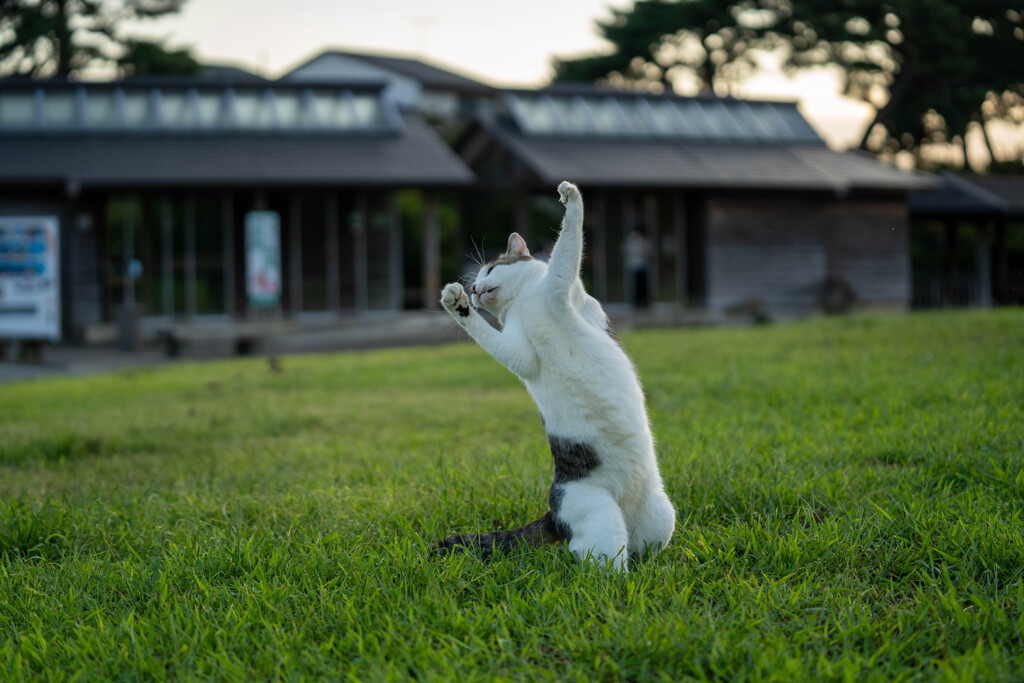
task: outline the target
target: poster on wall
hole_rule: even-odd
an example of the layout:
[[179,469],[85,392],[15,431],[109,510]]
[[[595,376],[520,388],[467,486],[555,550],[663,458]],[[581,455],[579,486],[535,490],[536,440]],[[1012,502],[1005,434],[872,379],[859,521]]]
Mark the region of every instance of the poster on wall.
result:
[[56,216],[0,216],[0,339],[59,340],[61,327],[60,310],[59,223]]
[[245,216],[246,285],[248,301],[253,307],[267,308],[280,306],[282,284],[281,269],[280,220],[278,213],[271,211],[251,211]]

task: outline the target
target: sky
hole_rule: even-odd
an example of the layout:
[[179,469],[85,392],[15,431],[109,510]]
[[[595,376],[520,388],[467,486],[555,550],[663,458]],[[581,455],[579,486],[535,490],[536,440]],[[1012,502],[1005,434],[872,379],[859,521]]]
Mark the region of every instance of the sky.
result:
[[[594,21],[612,16],[609,7],[628,8],[632,3],[619,0],[515,0],[511,2],[490,2],[478,0],[265,0],[188,0],[181,14],[136,24],[127,30],[131,35],[163,38],[171,47],[190,47],[201,62],[233,64],[275,78],[329,48],[417,57],[493,85],[534,87],[546,84],[550,80],[552,56],[570,57],[611,49],[597,34]],[[799,100],[804,114],[833,147],[840,148],[858,144],[870,111],[865,105],[840,96],[834,75],[822,70],[793,80],[774,67],[748,83],[739,95],[753,98]]]

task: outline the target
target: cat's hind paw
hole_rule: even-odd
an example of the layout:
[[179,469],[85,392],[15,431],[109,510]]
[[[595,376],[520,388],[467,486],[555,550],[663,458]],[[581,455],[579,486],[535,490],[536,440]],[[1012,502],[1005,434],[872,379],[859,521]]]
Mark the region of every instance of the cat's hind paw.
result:
[[458,283],[448,283],[442,291],[441,304],[450,314],[465,318],[470,315],[469,299],[462,285]]
[[582,199],[578,188],[573,184],[567,181],[562,181],[558,187],[558,192],[560,201],[563,205],[567,205],[571,201],[578,201]]

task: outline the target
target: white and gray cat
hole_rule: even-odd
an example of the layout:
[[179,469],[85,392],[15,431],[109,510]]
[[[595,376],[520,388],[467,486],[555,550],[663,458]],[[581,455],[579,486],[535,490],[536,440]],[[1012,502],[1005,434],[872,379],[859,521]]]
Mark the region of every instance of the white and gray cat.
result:
[[[539,408],[554,459],[554,478],[549,497],[550,510],[541,519],[513,531],[448,537],[434,546],[435,555],[473,547],[486,553],[498,548],[565,542],[577,556],[611,564],[617,570],[627,570],[627,557],[656,552],[670,542],[676,514],[665,492],[658,467],[642,389],[633,365],[611,332],[608,319],[598,301],[587,294],[579,277],[583,247],[583,201],[577,186],[563,181],[557,191],[566,208],[560,235],[547,263],[532,258],[522,237],[512,233],[505,253],[481,268],[468,296],[461,284],[447,284],[440,303],[488,353],[521,379]],[[496,315],[502,327],[497,331],[474,308],[482,307]]]

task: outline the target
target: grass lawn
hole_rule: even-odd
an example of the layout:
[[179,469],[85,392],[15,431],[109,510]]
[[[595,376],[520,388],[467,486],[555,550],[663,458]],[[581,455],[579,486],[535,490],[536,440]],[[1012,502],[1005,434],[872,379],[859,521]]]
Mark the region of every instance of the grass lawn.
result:
[[558,548],[524,551],[484,562],[474,556],[430,560],[425,547],[440,536],[531,522],[544,512],[552,466],[537,411],[519,382],[473,344],[326,356],[284,357],[277,373],[262,359],[181,365],[111,375],[0,385],[0,676],[9,680],[219,679],[640,680],[1022,680],[1024,669],[1024,310],[819,320],[761,328],[653,331],[623,335],[647,391],[662,470],[680,522],[668,550],[619,577],[582,565]]

